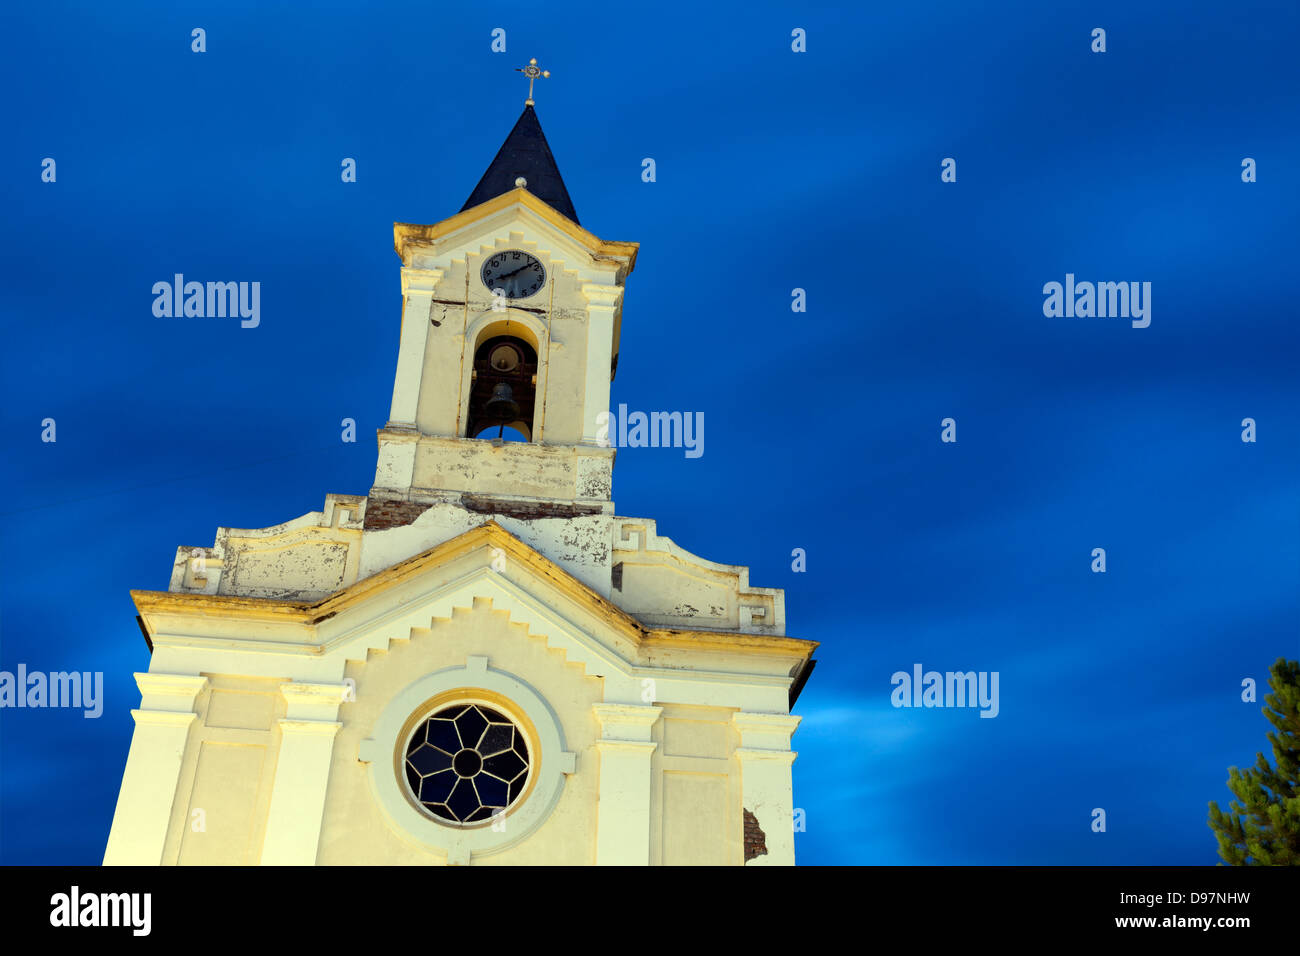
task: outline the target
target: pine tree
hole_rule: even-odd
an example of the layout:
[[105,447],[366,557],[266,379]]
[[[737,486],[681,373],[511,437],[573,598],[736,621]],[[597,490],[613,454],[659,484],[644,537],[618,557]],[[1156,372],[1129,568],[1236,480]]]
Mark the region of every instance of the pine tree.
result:
[[1267,735],[1273,751],[1276,768],[1259,752],[1256,767],[1242,771],[1235,767],[1230,768],[1228,786],[1237,799],[1231,802],[1231,813],[1223,813],[1215,801],[1210,802],[1209,824],[1216,834],[1221,858],[1230,865],[1300,865],[1300,662],[1279,658],[1271,668],[1269,684],[1274,692],[1266,696],[1264,714],[1277,730]]

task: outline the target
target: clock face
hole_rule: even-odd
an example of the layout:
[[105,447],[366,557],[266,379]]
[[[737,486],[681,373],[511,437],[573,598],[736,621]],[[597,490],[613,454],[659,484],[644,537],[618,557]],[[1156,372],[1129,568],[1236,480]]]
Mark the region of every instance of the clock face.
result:
[[525,252],[513,250],[497,253],[487,258],[482,267],[481,276],[484,283],[490,290],[499,291],[505,297],[511,299],[522,299],[533,295],[539,291],[545,282],[546,274],[542,264],[534,257]]

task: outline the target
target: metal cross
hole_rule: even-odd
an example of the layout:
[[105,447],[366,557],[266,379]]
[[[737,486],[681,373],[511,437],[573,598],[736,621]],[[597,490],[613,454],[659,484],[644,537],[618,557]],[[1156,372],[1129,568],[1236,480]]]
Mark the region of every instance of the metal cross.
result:
[[531,58],[528,66],[521,68],[516,68],[516,71],[522,73],[529,78],[530,83],[529,88],[529,95],[526,101],[526,106],[531,106],[535,105],[533,98],[533,84],[538,77],[549,78],[550,74],[549,71],[541,70],[537,67],[537,58]]

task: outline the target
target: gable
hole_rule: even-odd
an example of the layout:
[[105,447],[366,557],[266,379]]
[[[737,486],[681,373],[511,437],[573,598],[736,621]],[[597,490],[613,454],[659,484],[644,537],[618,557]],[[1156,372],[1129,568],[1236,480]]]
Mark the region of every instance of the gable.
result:
[[153,669],[183,673],[194,669],[270,677],[285,673],[284,655],[292,656],[302,679],[340,681],[347,661],[363,661],[372,650],[386,650],[393,640],[409,640],[413,632],[484,600],[592,674],[605,678],[607,699],[639,701],[647,678],[659,682],[658,694],[685,704],[713,704],[718,681],[734,686],[736,706],[768,711],[784,711],[791,683],[809,659],[817,643],[785,637],[647,627],[493,522],[489,522],[316,602],[294,602],[219,595],[132,591],[132,596],[154,644]]
[[394,223],[394,247],[405,264],[421,268],[414,256],[425,255],[424,262],[436,261],[427,257],[442,258],[471,249],[486,238],[509,232],[513,228],[524,231],[528,239],[538,241],[570,261],[574,268],[590,270],[582,276],[589,281],[620,282],[633,272],[639,246],[635,242],[604,241],[560,214],[525,188],[517,188],[435,224],[429,225]]

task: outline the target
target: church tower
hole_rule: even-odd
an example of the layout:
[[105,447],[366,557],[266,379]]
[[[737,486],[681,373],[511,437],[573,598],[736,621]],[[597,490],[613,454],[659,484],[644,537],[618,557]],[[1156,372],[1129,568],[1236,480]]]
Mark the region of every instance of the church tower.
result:
[[135,674],[142,698],[104,861],[110,864],[793,864],[792,705],[811,669],[815,643],[785,636],[783,592],[749,585],[747,568],[705,561],[660,535],[653,519],[617,516],[612,498],[613,449],[607,436],[610,387],[617,367],[625,288],[637,262],[637,243],[604,240],[583,228],[538,120],[531,94],[535,60],[525,109],[461,211],[434,225],[395,224],[403,301],[390,413],[379,434],[375,482],[366,496],[327,494],[323,509],[262,529],[218,528],[213,547],[178,549],[167,592],[132,591],[151,652],[149,671]]

